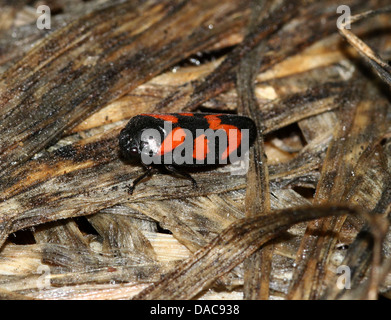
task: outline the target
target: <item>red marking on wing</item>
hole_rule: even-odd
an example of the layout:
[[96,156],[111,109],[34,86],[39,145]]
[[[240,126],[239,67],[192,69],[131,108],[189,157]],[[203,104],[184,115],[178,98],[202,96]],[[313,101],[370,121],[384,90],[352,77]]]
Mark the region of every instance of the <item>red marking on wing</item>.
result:
[[179,113],[179,115],[184,116],[194,116],[194,114],[192,113]]
[[179,127],[177,127],[172,130],[164,140],[162,143],[158,152],[159,155],[162,155],[168,152],[170,152],[180,145],[185,141],[186,134],[184,130]]
[[[220,116],[220,114],[218,115],[209,115],[205,116],[205,117],[208,122],[210,129],[214,130],[218,130],[221,129],[225,131],[227,136],[227,147],[222,154],[222,160],[226,159],[229,155],[239,147],[241,143],[241,132],[236,126],[224,124],[221,124],[221,119],[217,116]],[[236,130],[236,134],[234,134],[235,132]]]
[[176,123],[178,122],[178,118],[172,115],[164,114],[140,114],[143,116],[147,116],[162,120],[167,121],[174,123]]
[[198,136],[194,141],[193,154],[193,158],[197,159],[198,160],[204,160],[209,152],[208,141],[205,135],[205,134]]
[[232,125],[221,125],[221,129],[225,130],[227,134],[228,145],[226,151],[225,149],[222,155],[222,159],[226,159],[229,155],[239,147],[241,143],[241,131],[236,127]]
[[210,129],[214,130],[218,130],[218,128],[221,122],[221,120],[218,116],[222,115],[221,114],[218,114],[214,115],[206,115],[205,118],[207,121],[209,125]]

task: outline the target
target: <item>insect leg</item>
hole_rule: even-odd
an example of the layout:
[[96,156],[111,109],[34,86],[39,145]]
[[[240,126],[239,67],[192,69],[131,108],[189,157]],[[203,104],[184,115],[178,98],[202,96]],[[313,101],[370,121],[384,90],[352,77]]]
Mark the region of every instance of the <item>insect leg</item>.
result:
[[130,194],[131,196],[133,192],[136,185],[142,180],[146,177],[149,176],[153,175],[156,171],[156,170],[154,167],[150,166],[146,166],[146,171],[135,179],[133,180],[132,184],[127,186],[129,195]]
[[182,171],[175,167],[171,165],[164,165],[165,169],[171,173],[181,176],[191,181],[193,185],[193,188],[197,188],[198,186],[196,181],[189,173]]

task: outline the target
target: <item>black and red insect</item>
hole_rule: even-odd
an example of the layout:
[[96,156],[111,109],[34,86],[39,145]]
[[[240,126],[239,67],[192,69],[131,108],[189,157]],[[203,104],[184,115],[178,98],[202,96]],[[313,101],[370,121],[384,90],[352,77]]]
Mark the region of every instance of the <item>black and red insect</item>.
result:
[[170,173],[176,174],[191,180],[195,188],[198,184],[184,168],[216,166],[234,162],[244,156],[255,140],[257,131],[255,123],[249,117],[227,114],[197,113],[172,113],[170,114],[141,114],[133,117],[119,135],[119,146],[123,158],[127,160],[137,160],[145,166],[146,172],[134,180],[129,189],[130,195],[138,182],[160,169],[164,169]]

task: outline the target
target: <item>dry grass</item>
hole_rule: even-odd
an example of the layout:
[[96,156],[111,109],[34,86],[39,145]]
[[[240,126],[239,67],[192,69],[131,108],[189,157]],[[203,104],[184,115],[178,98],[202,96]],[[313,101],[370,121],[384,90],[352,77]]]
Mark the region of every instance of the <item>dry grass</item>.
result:
[[[268,1],[262,6],[256,1],[106,1],[54,0],[45,2],[52,8],[52,30],[37,30],[35,10],[31,1],[14,1],[0,1],[0,109],[0,298],[7,299],[375,299],[380,295],[389,298],[391,241],[389,229],[391,194],[390,91],[390,67],[386,61],[391,58],[390,16],[389,9],[360,16],[349,31],[336,27],[338,1]],[[126,192],[126,186],[143,171],[142,166],[125,164],[118,156],[118,133],[132,116],[148,112],[176,112],[180,110],[241,113],[253,118],[259,129],[258,140],[250,154],[250,167],[247,175],[230,175],[230,166],[192,173],[200,188],[194,190],[188,181],[163,174],[155,175],[138,186],[132,196]],[[355,14],[385,8],[387,0],[352,0],[345,3]],[[340,265],[349,266],[351,289],[338,288]]]

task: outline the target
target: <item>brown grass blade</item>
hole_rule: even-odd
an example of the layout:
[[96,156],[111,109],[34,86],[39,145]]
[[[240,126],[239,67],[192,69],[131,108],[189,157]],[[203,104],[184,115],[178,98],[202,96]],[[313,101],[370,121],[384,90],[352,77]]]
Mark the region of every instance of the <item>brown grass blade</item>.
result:
[[160,281],[148,287],[135,297],[135,299],[190,299],[206,288],[214,281],[224,274],[229,271],[253,253],[269,240],[273,238],[293,224],[310,219],[331,215],[338,215],[355,211],[342,207],[320,207],[316,208],[296,209],[286,210],[276,214],[256,216],[242,219],[234,223],[215,238],[207,245],[198,251],[190,258],[185,261],[180,267],[169,273]]

